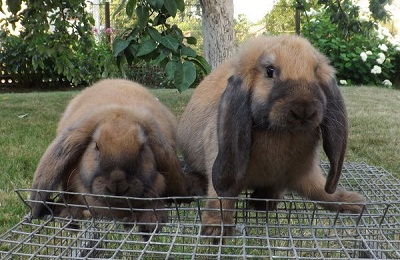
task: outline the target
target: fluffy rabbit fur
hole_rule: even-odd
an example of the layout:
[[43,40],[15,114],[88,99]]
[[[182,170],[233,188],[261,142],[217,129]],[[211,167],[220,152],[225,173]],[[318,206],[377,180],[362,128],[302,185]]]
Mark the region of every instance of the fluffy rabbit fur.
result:
[[[253,190],[252,198],[282,199],[286,189],[295,191],[303,196],[314,200],[328,202],[350,202],[350,204],[322,203],[325,209],[358,212],[362,210],[364,199],[361,195],[336,188],[340,175],[347,143],[348,129],[347,117],[344,102],[335,79],[335,72],[326,57],[315,50],[309,42],[299,36],[273,36],[253,38],[243,46],[236,57],[226,62],[204,79],[196,89],[182,116],[178,129],[178,143],[188,164],[197,172],[204,173],[208,176],[208,196],[236,197],[244,188]],[[234,207],[234,200],[222,200],[222,204],[216,200],[210,200],[207,207],[215,210],[206,211],[202,218],[204,226],[202,233],[206,235],[221,235],[221,216],[224,223],[232,223],[232,212],[228,211]],[[331,167],[327,180],[321,173],[318,156],[318,146],[321,135],[324,150],[330,162]],[[255,203],[256,207],[276,208],[276,204],[263,205]],[[226,226],[222,233],[229,234],[232,230]],[[223,215],[218,209],[222,206]]]
[[[156,198],[162,196],[181,196],[186,195],[185,181],[181,167],[176,155],[176,132],[177,124],[175,116],[141,85],[125,80],[104,80],[86,89],[72,100],[68,106],[58,125],[57,135],[44,154],[39,163],[35,173],[31,189],[52,190],[59,188],[64,191],[119,196],[126,196],[146,198]],[[163,206],[161,202],[153,206],[148,200],[138,201],[127,201],[123,199],[113,198],[86,197],[84,202],[82,196],[64,196],[64,200],[70,204],[86,204],[90,206],[119,207],[159,208]],[[166,217],[164,213],[155,214],[151,211],[133,214],[127,210],[110,210],[92,209],[90,213],[94,217],[129,218],[141,222],[154,223],[158,221],[165,221]],[[49,199],[47,193],[33,191],[31,195],[31,200],[36,201],[31,203],[33,217],[38,218],[47,213],[43,202]],[[71,215],[79,219],[84,213],[82,209],[77,208],[60,211],[59,215]],[[153,229],[153,226],[144,226],[141,230]]]

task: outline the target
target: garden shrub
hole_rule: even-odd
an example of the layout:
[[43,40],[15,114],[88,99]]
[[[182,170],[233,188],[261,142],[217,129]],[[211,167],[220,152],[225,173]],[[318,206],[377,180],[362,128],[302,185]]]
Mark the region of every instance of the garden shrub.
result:
[[[57,86],[64,84],[77,86],[82,85],[88,85],[103,77],[115,75],[118,71],[113,58],[110,45],[102,42],[96,42],[92,30],[93,19],[86,11],[84,1],[76,0],[66,0],[61,3],[48,0],[36,2],[30,2],[24,10],[14,7],[10,16],[0,22],[2,33],[0,40],[1,51],[0,62],[11,75],[26,86],[37,87],[45,83]],[[8,31],[7,26],[19,21],[22,27],[18,36],[13,35]]]
[[332,19],[326,9],[322,8],[317,11],[311,10],[307,15],[308,20],[303,22],[302,34],[307,38],[319,49],[331,59],[333,65],[337,71],[337,78],[342,84],[361,85],[375,85],[388,87],[392,88],[396,86],[399,87],[400,55],[400,43],[391,35],[387,29],[363,16],[359,17],[358,12],[358,7],[354,6],[349,6],[353,13],[349,12],[349,16],[345,18],[349,20],[348,30],[344,30],[335,23],[332,23]]
[[24,41],[21,37],[10,35],[0,40],[1,44],[1,48],[0,63],[6,68],[8,73],[21,84],[25,86],[37,87],[44,83],[52,87],[72,84],[73,86],[88,85],[105,76],[114,75],[118,74],[118,69],[113,59],[110,47],[103,44],[96,44],[93,42],[90,50],[85,49],[78,46],[74,49],[67,46],[61,46],[57,44],[59,40],[51,34],[42,34],[44,35],[34,37],[31,41]]

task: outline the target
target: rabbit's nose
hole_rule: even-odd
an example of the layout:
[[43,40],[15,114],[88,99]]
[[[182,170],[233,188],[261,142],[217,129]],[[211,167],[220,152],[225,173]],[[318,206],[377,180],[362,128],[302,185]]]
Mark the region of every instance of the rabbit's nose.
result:
[[305,122],[312,120],[316,117],[317,111],[317,109],[312,105],[298,104],[296,105],[290,109],[290,116],[294,119],[298,121]]
[[109,184],[108,182],[107,188],[110,193],[114,195],[120,196],[126,194],[129,189],[129,186],[126,177],[126,173],[123,171],[113,171],[110,175]]

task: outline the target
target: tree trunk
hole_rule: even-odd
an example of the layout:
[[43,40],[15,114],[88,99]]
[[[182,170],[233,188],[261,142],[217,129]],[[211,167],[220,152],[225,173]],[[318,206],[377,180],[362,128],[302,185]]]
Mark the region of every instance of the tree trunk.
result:
[[203,14],[202,24],[204,47],[204,56],[211,66],[213,70],[221,63],[232,56],[233,51],[235,50],[234,39],[234,21],[233,17],[234,11],[233,4],[233,0],[221,0],[217,1],[213,0],[200,0]]

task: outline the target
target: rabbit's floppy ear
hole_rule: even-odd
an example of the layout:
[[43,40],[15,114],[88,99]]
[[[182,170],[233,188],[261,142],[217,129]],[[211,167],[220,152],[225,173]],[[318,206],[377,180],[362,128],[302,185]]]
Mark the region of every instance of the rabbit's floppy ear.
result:
[[155,125],[147,129],[149,137],[149,141],[151,149],[154,155],[156,161],[157,169],[165,178],[166,182],[166,188],[164,196],[185,196],[188,194],[186,192],[184,175],[174,147]]
[[[73,171],[87,146],[90,142],[92,133],[96,123],[91,120],[83,120],[59,133],[47,149],[41,159],[35,172],[33,182],[31,188],[39,190],[56,190],[66,176],[66,175]],[[46,206],[42,203],[49,199],[50,194],[36,191],[32,191],[30,197],[32,201],[31,205],[32,211],[31,213],[33,218],[39,218],[46,214]]]
[[335,192],[341,173],[345,153],[347,144],[348,132],[348,125],[346,109],[343,98],[338,87],[335,79],[333,78],[328,86],[324,90],[327,102],[326,112],[323,121],[321,125],[321,129],[323,141],[323,148],[330,162],[330,168],[325,187],[325,191],[331,194]]
[[223,196],[236,196],[243,189],[243,183],[250,157],[252,137],[251,131],[252,129],[252,123],[250,94],[250,88],[245,87],[241,78],[237,76],[231,76],[228,80],[228,85],[221,97],[218,109],[217,125],[218,152],[212,168],[212,179],[214,187],[218,195]]

